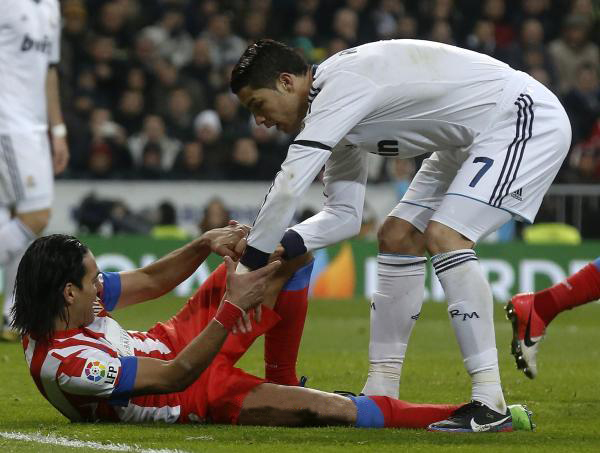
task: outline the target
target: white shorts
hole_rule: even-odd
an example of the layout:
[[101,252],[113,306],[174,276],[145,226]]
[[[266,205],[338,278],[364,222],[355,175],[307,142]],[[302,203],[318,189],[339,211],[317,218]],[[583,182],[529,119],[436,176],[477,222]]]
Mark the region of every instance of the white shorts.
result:
[[400,203],[393,209],[390,215],[406,220],[423,232],[431,219],[442,223],[454,229],[475,242],[485,235],[495,230],[512,217],[518,220],[533,223],[544,196],[565,159],[571,143],[571,130],[568,118],[560,102],[547,88],[527,75],[519,73],[509,85],[502,100],[496,108],[495,116],[489,128],[480,134],[469,148],[464,150],[435,152],[424,161]]
[[52,159],[48,137],[46,132],[36,132],[29,134],[0,134],[0,207],[14,207],[17,213],[25,213],[50,208],[52,204],[54,189]]

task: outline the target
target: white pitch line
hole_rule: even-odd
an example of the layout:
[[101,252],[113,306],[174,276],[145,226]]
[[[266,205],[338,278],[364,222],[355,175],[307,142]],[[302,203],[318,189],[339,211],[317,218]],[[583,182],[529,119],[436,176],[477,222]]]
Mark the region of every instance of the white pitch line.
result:
[[76,448],[88,448],[107,451],[131,452],[142,453],[187,453],[181,450],[159,449],[146,449],[138,446],[118,443],[104,443],[92,441],[84,441],[51,435],[51,434],[46,435],[39,432],[30,434],[17,432],[0,432],[0,437],[12,440],[16,440],[69,447]]

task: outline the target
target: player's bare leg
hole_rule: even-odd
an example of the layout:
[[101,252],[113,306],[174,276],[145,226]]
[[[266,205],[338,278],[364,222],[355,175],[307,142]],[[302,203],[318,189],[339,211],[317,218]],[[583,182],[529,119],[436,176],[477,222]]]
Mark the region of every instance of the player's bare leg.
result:
[[428,249],[432,257],[433,266],[443,288],[446,296],[450,318],[463,356],[465,366],[472,380],[472,405],[469,409],[471,413],[465,415],[460,423],[453,422],[438,424],[433,428],[444,430],[463,430],[457,425],[466,423],[465,430],[471,430],[467,421],[476,421],[476,427],[489,424],[489,420],[496,424],[490,428],[508,426],[510,416],[508,412],[501,388],[493,321],[493,299],[491,289],[483,274],[473,249],[474,243],[453,229],[439,222],[431,221],[426,229],[425,234]]
[[365,427],[425,428],[430,424],[448,417],[460,406],[439,404],[413,404],[387,397],[372,397],[362,396],[349,398],[335,394],[299,387],[293,387],[266,383],[258,386],[245,397],[237,423],[244,425],[288,426],[292,427],[305,426],[331,426],[335,425]]
[[368,377],[361,393],[367,395],[382,395],[398,398],[400,377],[408,341],[414,325],[419,316],[423,302],[425,279],[425,243],[423,234],[408,221],[389,215],[378,233],[379,249],[377,290],[372,298],[371,309]]
[[19,263],[24,252],[31,241],[41,234],[47,225],[50,215],[50,209],[45,209],[25,213],[19,213],[12,219],[0,226],[0,237],[2,245],[0,248],[0,264],[3,265],[4,275],[4,303],[3,316],[5,323],[0,333],[0,338],[6,341],[15,341],[20,338],[7,327],[10,320],[10,311],[14,303],[13,294],[14,283]]

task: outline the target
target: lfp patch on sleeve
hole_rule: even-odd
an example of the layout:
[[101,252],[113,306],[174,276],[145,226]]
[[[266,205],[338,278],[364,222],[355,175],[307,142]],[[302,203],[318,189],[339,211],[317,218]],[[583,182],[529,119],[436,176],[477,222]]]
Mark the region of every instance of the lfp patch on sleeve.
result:
[[108,384],[113,385],[118,374],[118,368],[111,364],[107,364],[107,363],[94,358],[89,358],[84,367],[82,374],[82,378],[84,378],[90,382],[101,385]]

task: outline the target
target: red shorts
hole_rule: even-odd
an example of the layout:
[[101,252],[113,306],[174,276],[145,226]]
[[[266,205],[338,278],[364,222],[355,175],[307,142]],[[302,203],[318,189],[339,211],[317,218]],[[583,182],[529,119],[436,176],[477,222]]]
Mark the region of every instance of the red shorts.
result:
[[[200,421],[227,424],[235,424],[245,398],[252,389],[266,381],[233,366],[252,344],[257,337],[263,334],[279,321],[280,317],[270,309],[263,307],[261,324],[253,324],[253,332],[246,334],[229,335],[220,351],[211,364],[192,385],[180,394],[182,404],[179,422],[184,423]],[[178,353],[198,335],[213,318],[223,297],[226,283],[226,268],[221,264],[208,278],[188,301],[178,314],[165,323],[159,323],[150,330],[173,348],[174,353]]]

